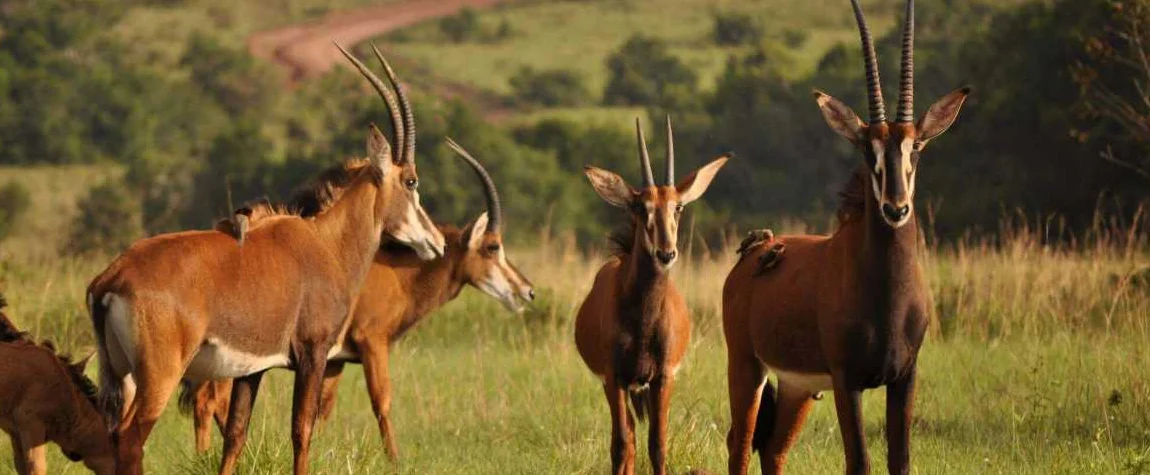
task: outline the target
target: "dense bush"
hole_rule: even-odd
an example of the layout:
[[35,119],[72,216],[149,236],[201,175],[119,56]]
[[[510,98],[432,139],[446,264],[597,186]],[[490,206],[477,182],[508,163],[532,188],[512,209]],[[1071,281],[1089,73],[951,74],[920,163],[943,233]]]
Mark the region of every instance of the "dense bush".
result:
[[21,219],[27,212],[31,205],[31,194],[27,187],[18,182],[10,182],[0,187],[0,241],[10,235],[19,224]]
[[715,44],[725,46],[734,46],[760,43],[763,39],[765,31],[761,22],[750,14],[739,12],[717,12],[713,13],[713,26],[712,37]]
[[588,103],[591,95],[584,83],[583,79],[577,72],[568,70],[555,70],[537,71],[529,67],[522,67],[509,81],[516,102],[527,105],[538,105],[547,107],[576,106]]
[[70,237],[66,244],[65,253],[76,255],[95,253],[114,253],[124,250],[135,240],[143,236],[143,225],[139,203],[121,180],[109,180],[91,189],[79,204],[79,213],[73,221]]
[[439,20],[439,29],[444,36],[451,41],[457,43],[462,43],[478,39],[482,36],[482,26],[478,15],[476,11],[468,6],[459,11],[456,15],[446,16]]
[[608,81],[603,96],[604,102],[609,105],[656,105],[668,107],[675,107],[690,101],[697,92],[697,75],[680,60],[670,53],[668,45],[662,40],[641,35],[636,35],[631,37],[614,53],[607,59]]

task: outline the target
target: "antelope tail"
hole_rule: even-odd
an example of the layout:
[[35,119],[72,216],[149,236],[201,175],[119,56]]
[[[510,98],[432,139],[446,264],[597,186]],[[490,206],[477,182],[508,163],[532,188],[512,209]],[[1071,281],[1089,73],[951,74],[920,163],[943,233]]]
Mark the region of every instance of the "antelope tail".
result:
[[96,336],[97,344],[97,353],[99,364],[99,376],[98,407],[105,420],[106,427],[109,433],[115,433],[123,413],[124,400],[123,379],[115,374],[110,361],[105,324],[109,311],[107,294],[99,295],[89,292],[88,299],[88,305]]
[[752,437],[752,451],[762,451],[770,439],[775,424],[777,400],[777,391],[774,385],[768,381],[764,386],[756,418],[755,426]]
[[194,414],[196,394],[203,387],[203,382],[198,383],[189,381],[185,379],[180,381],[180,391],[178,401],[179,412],[185,416],[189,416]]

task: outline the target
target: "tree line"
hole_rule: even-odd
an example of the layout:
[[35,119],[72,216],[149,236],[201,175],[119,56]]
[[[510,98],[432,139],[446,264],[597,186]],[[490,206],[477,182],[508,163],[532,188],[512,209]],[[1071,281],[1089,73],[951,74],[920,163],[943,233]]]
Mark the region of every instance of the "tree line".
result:
[[[367,122],[386,123],[386,111],[353,74],[338,69],[285,95],[280,73],[206,27],[188,36],[174,64],[141,62],[138,47],[106,31],[141,0],[15,0],[0,10],[0,164],[118,163],[126,167],[125,177],[92,190],[77,226],[123,232],[100,222],[138,215],[136,234],[206,227],[231,206],[250,199],[278,200],[310,175],[339,160],[362,153]],[[1002,6],[958,0],[922,1],[918,9],[916,95],[919,114],[933,100],[960,85],[971,84],[976,90],[954,129],[936,143],[918,175],[918,210],[931,210],[932,229],[944,237],[993,232],[1002,217],[1017,208],[1033,215],[1058,214],[1072,231],[1090,225],[1096,211],[1128,213],[1146,197],[1150,166],[1147,153],[1150,67],[1143,61],[1150,48],[1138,34],[1150,24],[1150,0],[1057,0]],[[865,109],[862,62],[856,41],[829,49],[810,76],[796,80],[785,74],[798,61],[793,50],[807,38],[797,31],[769,32],[752,19],[717,12],[714,41],[751,45],[730,57],[712,90],[702,90],[697,77],[660,39],[636,34],[605,62],[608,80],[599,102],[647,107],[654,131],[667,112],[674,117],[680,167],[687,170],[726,150],[737,153],[695,214],[695,230],[710,238],[724,231],[769,226],[788,216],[823,225],[836,208],[837,192],[856,163],[855,155],[826,127],[810,94],[813,88],[823,89],[859,110]],[[461,224],[479,213],[480,189],[441,142],[449,134],[484,161],[498,181],[511,227],[572,232],[581,243],[596,243],[611,225],[613,213],[598,203],[582,176],[582,166],[591,162],[637,176],[634,139],[627,123],[616,127],[554,119],[513,127],[492,126],[465,103],[417,96],[419,167],[426,206],[438,220]],[[568,105],[588,93],[577,77],[546,71],[523,71],[509,79],[532,100]],[[887,97],[896,97],[899,38],[893,31],[877,41]],[[93,239],[93,246],[130,240]]]

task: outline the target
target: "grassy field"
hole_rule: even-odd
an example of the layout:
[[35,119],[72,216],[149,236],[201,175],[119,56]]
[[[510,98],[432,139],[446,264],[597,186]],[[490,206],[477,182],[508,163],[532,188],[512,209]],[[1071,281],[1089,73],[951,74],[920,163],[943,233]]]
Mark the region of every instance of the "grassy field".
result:
[[[921,381],[914,428],[914,473],[1148,473],[1150,468],[1150,291],[1144,269],[1150,261],[1144,242],[1128,248],[1114,241],[1098,240],[1069,251],[1038,246],[1034,234],[1017,234],[999,249],[973,244],[934,249],[925,260],[939,315],[921,355]],[[393,466],[383,453],[359,368],[352,367],[343,383],[335,418],[316,435],[312,463],[315,473],[602,473],[608,470],[609,417],[597,382],[582,364],[572,343],[571,318],[602,257],[571,250],[545,239],[530,249],[513,249],[510,255],[540,287],[540,302],[523,315],[513,315],[471,289],[411,333],[393,352],[394,417],[403,462]],[[719,289],[733,253],[695,254],[676,268],[676,281],[689,297],[697,333],[673,400],[669,461],[676,474],[695,467],[722,472],[725,462],[724,435],[728,425],[724,350],[718,313]],[[80,351],[91,344],[90,330],[82,307],[82,288],[107,260],[28,259],[0,248],[0,280],[13,305],[11,316],[38,336],[56,338],[66,348]],[[243,473],[282,473],[290,470],[290,373],[276,370],[264,384],[242,468]],[[220,450],[218,437],[212,453],[201,457],[193,452],[190,423],[172,405],[147,445],[147,466],[152,473],[214,473]],[[830,398],[817,405],[793,455],[789,473],[833,473],[842,471],[842,451]],[[882,391],[873,391],[865,396],[866,429],[876,473],[884,466]],[[53,473],[83,473],[51,450]],[[11,466],[7,444],[0,444],[0,467]]]

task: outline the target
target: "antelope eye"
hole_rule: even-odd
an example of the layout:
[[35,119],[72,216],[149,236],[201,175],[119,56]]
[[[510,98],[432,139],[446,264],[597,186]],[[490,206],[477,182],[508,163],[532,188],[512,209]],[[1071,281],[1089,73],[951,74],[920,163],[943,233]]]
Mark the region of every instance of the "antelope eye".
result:
[[413,178],[409,178],[404,181],[404,185],[410,190],[415,190],[418,186],[418,180]]
[[485,248],[487,252],[493,254],[498,253],[500,249],[500,245],[498,244],[489,244]]
[[681,203],[680,204],[676,204],[675,208],[675,212],[677,213],[681,213],[683,211],[684,207]]

